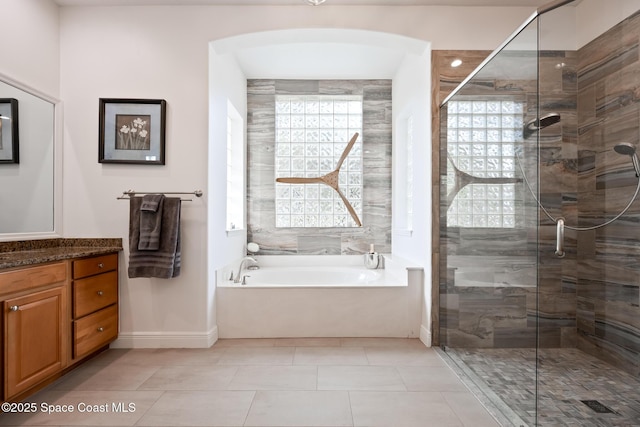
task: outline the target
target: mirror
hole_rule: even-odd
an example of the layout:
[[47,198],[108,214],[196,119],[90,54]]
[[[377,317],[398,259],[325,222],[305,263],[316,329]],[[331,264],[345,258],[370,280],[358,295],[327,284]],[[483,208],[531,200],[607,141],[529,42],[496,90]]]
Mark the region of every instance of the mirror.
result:
[[[59,217],[55,212],[60,194],[59,188],[60,181],[55,174],[59,172],[60,157],[55,143],[59,113],[59,102],[49,97],[8,78],[0,75],[0,99],[13,99],[17,105],[18,132],[13,132],[13,137],[17,136],[17,142],[13,146],[14,155],[20,158],[18,162],[0,162],[0,241],[57,236]],[[3,119],[1,144],[6,145],[10,138],[5,138],[5,133],[12,129],[8,124],[12,119]]]

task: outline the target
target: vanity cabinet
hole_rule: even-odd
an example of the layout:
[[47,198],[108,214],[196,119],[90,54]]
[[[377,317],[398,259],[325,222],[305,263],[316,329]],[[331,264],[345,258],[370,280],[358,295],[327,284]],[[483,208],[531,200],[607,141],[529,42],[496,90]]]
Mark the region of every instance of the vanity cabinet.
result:
[[0,378],[3,384],[1,400],[6,401],[20,400],[72,369],[83,360],[108,346],[118,336],[118,252],[111,252],[106,254],[90,255],[58,261],[0,270],[0,306],[4,309],[1,318],[2,342]]
[[72,261],[73,265],[72,301],[73,359],[77,360],[108,344],[117,337],[118,329],[118,254],[113,254],[91,257]]
[[4,385],[4,395],[5,399],[19,394],[63,370],[66,366],[67,350],[66,331],[68,327],[67,319],[67,264],[63,262],[0,273],[1,293],[6,295],[2,305],[3,309]]

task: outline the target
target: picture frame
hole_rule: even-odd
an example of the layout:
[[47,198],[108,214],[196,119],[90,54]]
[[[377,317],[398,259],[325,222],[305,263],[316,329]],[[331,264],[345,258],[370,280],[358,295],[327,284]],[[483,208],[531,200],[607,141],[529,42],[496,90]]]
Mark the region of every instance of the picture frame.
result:
[[18,105],[18,100],[13,98],[0,98],[0,164],[19,164],[19,128]]
[[145,164],[152,165],[165,165],[165,158],[166,101],[162,99],[133,99],[99,98],[99,163]]

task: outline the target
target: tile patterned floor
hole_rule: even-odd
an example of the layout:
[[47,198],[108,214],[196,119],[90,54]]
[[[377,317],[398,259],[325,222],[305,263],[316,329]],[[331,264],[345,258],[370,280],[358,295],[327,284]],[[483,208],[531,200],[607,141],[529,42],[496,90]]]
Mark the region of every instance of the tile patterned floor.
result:
[[[640,380],[602,361],[576,349],[539,349],[538,354],[540,362],[538,376],[538,426],[568,426],[595,427],[618,426],[623,427],[640,426]],[[463,373],[459,375],[479,390],[490,402],[485,405],[503,412],[504,417],[513,421],[511,425],[535,425],[536,349],[447,349],[446,353],[452,366]],[[615,412],[600,414],[583,404],[582,400],[596,400]],[[501,421],[500,414],[495,415]]]
[[[26,401],[36,403],[38,410],[36,414],[0,414],[0,425],[59,426],[289,426],[437,427],[452,426],[495,427],[499,425],[434,350],[413,339],[330,339],[313,339],[220,340],[211,349],[159,349],[109,350],[49,386]],[[43,405],[69,405],[75,409],[73,413],[42,413]]]

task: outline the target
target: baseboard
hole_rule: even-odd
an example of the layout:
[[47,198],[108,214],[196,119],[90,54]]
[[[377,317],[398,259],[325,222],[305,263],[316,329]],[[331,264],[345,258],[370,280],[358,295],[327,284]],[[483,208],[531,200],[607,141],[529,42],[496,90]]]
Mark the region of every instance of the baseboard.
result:
[[426,345],[424,346],[431,347],[432,345],[432,335],[430,330],[428,329],[423,325],[421,325],[420,332],[420,340]]
[[216,326],[207,333],[189,332],[175,332],[171,333],[161,332],[144,332],[120,333],[118,337],[110,346],[110,348],[210,348],[218,339],[218,328]]

